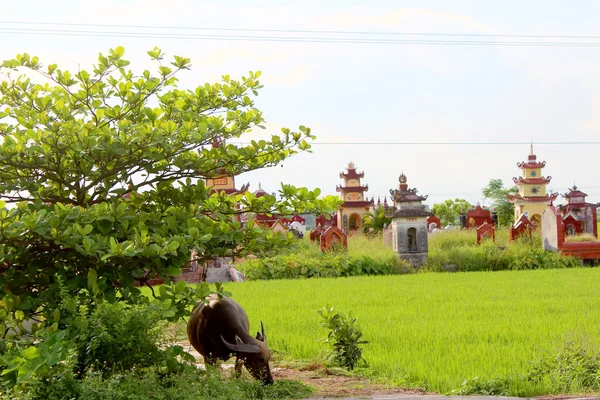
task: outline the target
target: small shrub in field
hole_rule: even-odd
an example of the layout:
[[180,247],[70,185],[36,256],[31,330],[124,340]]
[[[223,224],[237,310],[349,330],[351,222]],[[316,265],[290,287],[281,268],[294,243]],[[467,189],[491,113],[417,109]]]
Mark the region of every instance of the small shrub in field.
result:
[[357,318],[352,318],[352,314],[335,313],[333,307],[329,306],[318,312],[324,320],[322,326],[329,329],[328,338],[324,341],[332,347],[332,360],[335,364],[352,370],[359,362],[363,361],[361,345],[369,343],[362,339],[362,332],[360,326],[356,324]]

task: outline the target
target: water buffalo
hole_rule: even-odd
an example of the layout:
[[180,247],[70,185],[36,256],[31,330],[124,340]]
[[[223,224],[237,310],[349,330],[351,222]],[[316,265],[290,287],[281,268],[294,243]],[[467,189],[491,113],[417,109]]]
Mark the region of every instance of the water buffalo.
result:
[[205,364],[215,365],[218,360],[227,361],[232,355],[236,355],[235,370],[239,376],[243,363],[253,377],[267,384],[274,383],[269,367],[270,353],[265,341],[264,327],[261,320],[261,332],[257,332],[256,339],[249,334],[249,319],[243,308],[231,298],[221,298],[211,297],[208,305],[200,301],[194,308],[187,326],[187,334],[191,344],[204,358]]

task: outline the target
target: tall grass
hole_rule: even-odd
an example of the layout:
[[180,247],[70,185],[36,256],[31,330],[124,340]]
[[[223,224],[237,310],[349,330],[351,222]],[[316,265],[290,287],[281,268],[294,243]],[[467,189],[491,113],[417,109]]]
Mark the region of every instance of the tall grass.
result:
[[422,269],[432,271],[443,271],[445,265],[452,264],[457,266],[459,271],[487,271],[558,268],[570,268],[579,266],[579,260],[574,257],[567,256],[543,250],[540,233],[535,232],[532,237],[522,237],[510,243],[508,229],[498,229],[496,233],[495,241],[487,239],[480,245],[476,245],[476,230],[461,230],[438,233],[430,236],[428,262]]
[[297,244],[293,249],[283,250],[279,255],[257,258],[240,263],[236,266],[246,275],[248,280],[265,279],[288,279],[326,277],[338,277],[364,275],[379,275],[392,274],[407,266],[389,247],[383,245],[382,237],[370,238],[360,235],[349,237],[347,251],[321,252],[319,244],[309,241],[307,238]]
[[[298,280],[260,281],[227,284],[226,289],[231,291],[234,298],[244,306],[249,315],[253,331],[260,330],[260,321],[264,320],[269,346],[296,359],[310,359],[319,357],[324,349],[318,339],[325,336],[317,311],[328,303],[340,310],[351,311],[359,320],[366,340],[370,342],[365,348],[364,357],[369,362],[372,375],[400,384],[443,393],[460,388],[463,381],[475,378],[486,380],[524,374],[531,369],[531,363],[546,354],[560,348],[568,341],[580,342],[597,350],[600,343],[600,294],[598,288],[600,270],[575,268],[568,270],[481,272],[466,274],[420,274],[399,276]],[[517,380],[512,380],[510,394],[528,396],[559,391],[548,384]]]

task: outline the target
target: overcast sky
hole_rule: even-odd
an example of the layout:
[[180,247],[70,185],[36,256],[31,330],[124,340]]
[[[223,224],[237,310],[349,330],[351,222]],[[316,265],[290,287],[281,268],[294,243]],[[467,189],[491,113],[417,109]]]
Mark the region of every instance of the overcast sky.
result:
[[[0,2],[0,54],[2,61],[24,51],[40,57],[42,64],[57,63],[64,68],[89,68],[100,52],[122,44],[135,72],[150,67],[146,51],[157,45],[170,55],[191,57],[194,69],[181,75],[180,87],[187,88],[218,80],[225,73],[237,78],[251,70],[261,70],[264,87],[256,101],[267,120],[268,133],[276,133],[283,126],[295,129],[299,125],[310,126],[317,137],[313,153],[298,155],[278,167],[239,176],[238,185],[249,182],[252,189],[277,190],[281,181],[310,188],[319,187],[326,194],[335,194],[335,186],[341,183],[339,174],[351,160],[365,173],[364,182],[370,186],[367,196],[382,197],[398,185],[398,177],[403,170],[410,186],[429,196],[429,205],[455,196],[474,202],[483,201],[480,190],[493,178],[502,178],[507,186],[519,172],[516,162],[526,160],[530,145],[421,145],[343,144],[354,142],[380,143],[417,142],[515,142],[600,141],[600,47],[531,47],[476,45],[433,45],[187,40],[169,38],[60,36],[1,32],[6,28],[133,32],[128,28],[6,24],[10,21],[215,28],[280,29],[427,33],[598,36],[598,39],[570,39],[431,36],[331,35],[315,33],[286,34],[297,37],[354,37],[409,40],[556,41],[600,43],[600,1],[446,1],[345,1],[182,1],[130,0],[94,2],[62,0],[53,2],[32,0]],[[534,145],[538,159],[548,161],[543,174],[553,176],[549,189],[563,193],[575,183],[594,202],[600,201],[598,157],[600,145],[539,145]],[[273,36],[285,34],[275,32],[207,31],[142,28],[135,32]]]

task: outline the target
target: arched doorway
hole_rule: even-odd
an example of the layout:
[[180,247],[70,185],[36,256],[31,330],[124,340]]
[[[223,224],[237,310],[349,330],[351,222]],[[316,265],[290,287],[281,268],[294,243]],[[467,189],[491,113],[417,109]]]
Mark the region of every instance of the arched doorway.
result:
[[407,247],[408,251],[417,251],[417,232],[416,228],[413,227],[408,229],[407,234]]
[[354,231],[359,229],[361,225],[361,219],[360,215],[356,214],[351,214],[349,218],[349,223],[348,227],[349,231]]
[[567,226],[567,235],[570,236],[575,236],[576,234],[576,230],[574,226],[570,224],[570,225]]

